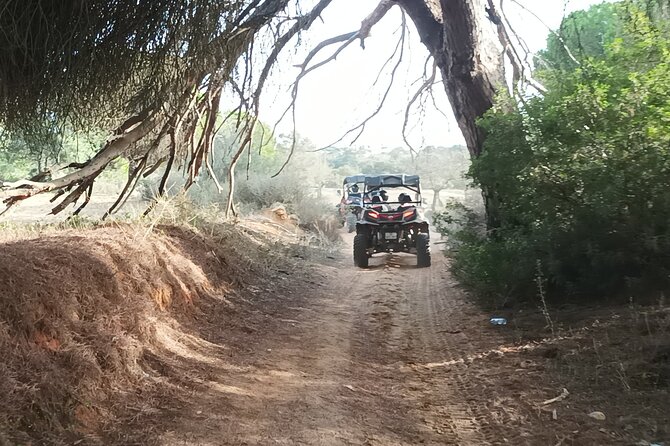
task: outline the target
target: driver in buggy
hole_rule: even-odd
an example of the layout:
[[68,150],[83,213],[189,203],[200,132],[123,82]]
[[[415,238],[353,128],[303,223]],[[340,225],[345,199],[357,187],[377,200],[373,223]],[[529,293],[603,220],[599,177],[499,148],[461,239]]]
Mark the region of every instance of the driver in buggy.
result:
[[382,198],[378,195],[374,195],[376,196],[373,196],[371,201],[372,205],[371,208],[376,211],[379,212],[387,212],[388,210],[388,206],[383,203]]
[[345,209],[348,206],[360,206],[362,199],[362,194],[357,184],[353,184],[347,188],[346,196],[342,197],[341,204]]
[[353,201],[356,199],[360,199],[362,194],[361,195],[359,187],[357,184],[353,184],[353,185],[349,187],[347,197],[348,199]]
[[408,194],[404,193],[400,193],[398,197],[398,201],[400,204],[398,207],[398,211],[404,210],[413,207],[415,207],[415,205],[412,201],[411,197]]

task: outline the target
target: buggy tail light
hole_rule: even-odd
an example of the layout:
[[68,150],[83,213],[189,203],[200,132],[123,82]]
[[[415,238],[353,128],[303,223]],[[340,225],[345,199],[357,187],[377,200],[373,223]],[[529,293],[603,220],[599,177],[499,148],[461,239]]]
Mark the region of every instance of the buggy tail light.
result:
[[378,212],[373,210],[369,210],[367,214],[368,217],[372,219],[376,220],[379,218],[379,214]]
[[413,209],[409,209],[411,210],[405,210],[402,215],[403,215],[403,218],[406,219],[412,217],[415,213],[416,211]]

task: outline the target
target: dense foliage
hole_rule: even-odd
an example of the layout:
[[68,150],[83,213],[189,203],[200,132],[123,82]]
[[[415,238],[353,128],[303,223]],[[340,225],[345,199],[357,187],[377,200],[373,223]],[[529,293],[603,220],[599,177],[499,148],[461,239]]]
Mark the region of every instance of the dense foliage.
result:
[[0,35],[0,121],[5,127],[24,129],[55,119],[61,123],[76,122],[81,129],[107,121],[111,118],[122,119],[159,102],[167,101],[181,90],[185,79],[211,64],[212,60],[223,61],[231,51],[229,33],[250,17],[255,8],[266,8],[266,13],[273,14],[285,7],[286,1],[276,1],[277,5],[241,0],[214,2],[206,0],[96,0],[85,2],[66,0],[60,2],[8,0],[3,3],[0,25],[3,31]]
[[[545,65],[542,75],[548,89],[546,96],[531,98],[519,108],[506,97],[480,122],[488,134],[485,153],[473,163],[470,173],[476,184],[496,189],[501,215],[501,227],[487,233],[473,224],[473,218],[455,236],[461,243],[454,266],[461,278],[478,289],[499,296],[528,296],[536,293],[538,277],[545,281],[554,295],[609,296],[668,288],[670,275],[670,43],[667,21],[664,17],[631,1],[605,7],[611,17],[603,20],[603,7],[599,6],[570,18],[597,28],[586,34],[604,37],[601,52],[592,47],[579,59],[579,64],[557,63]],[[609,23],[619,23],[615,33]]]

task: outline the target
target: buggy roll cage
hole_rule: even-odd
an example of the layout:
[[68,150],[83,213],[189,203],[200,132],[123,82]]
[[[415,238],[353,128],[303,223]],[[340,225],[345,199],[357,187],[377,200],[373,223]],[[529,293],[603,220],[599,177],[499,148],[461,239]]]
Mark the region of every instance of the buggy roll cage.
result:
[[344,178],[343,185],[344,186],[348,184],[356,184],[365,183],[366,179],[369,176],[362,174],[357,174],[359,175],[348,176]]
[[[347,199],[353,200],[352,203],[358,206],[363,207],[364,201],[364,186],[365,180],[367,176],[363,174],[357,174],[359,175],[348,176],[344,178],[341,191],[342,200]],[[354,185],[358,187],[358,191],[352,193],[351,189]]]
[[[363,196],[382,189],[386,187],[393,188],[403,187],[419,195],[419,199],[416,201],[408,201],[404,202],[394,201],[385,201],[384,204],[404,204],[411,203],[417,205],[422,205],[421,196],[420,180],[418,175],[396,174],[385,174],[387,175],[369,176],[365,176],[364,183]],[[370,203],[365,203],[366,207],[372,204]]]

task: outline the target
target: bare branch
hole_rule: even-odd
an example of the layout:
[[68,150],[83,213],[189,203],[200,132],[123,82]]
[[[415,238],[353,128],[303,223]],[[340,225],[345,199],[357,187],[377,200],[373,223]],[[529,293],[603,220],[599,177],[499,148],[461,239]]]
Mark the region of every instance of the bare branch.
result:
[[[78,200],[80,196],[90,189],[93,184],[94,178],[84,180],[60,203],[52,209],[51,214],[55,215],[62,211],[68,206]],[[84,203],[87,204],[88,200]]]
[[209,174],[211,178],[214,182],[218,192],[219,193],[223,192],[223,188],[218,180],[213,168],[211,162],[209,158],[207,158],[206,161],[206,166],[208,170]]
[[103,216],[101,220],[105,220],[109,215],[113,214],[122,202],[125,202],[126,197],[132,194],[146,166],[147,160],[149,156],[149,152],[142,157],[142,158],[138,164],[129,175],[126,183],[123,189],[113,204],[108,209]]
[[302,69],[300,75],[305,75],[305,71],[314,57],[322,50],[334,44],[344,42],[335,52],[333,57],[332,55],[330,59],[331,61],[359,35],[359,31],[353,31],[329,38],[319,43],[310,51],[301,64],[294,66]]
[[577,66],[581,66],[581,64],[574,56],[568,47],[561,35],[556,32],[550,27],[534,12],[516,0],[510,0],[514,3],[537,19],[549,32],[557,38],[562,45],[566,52],[568,56]]
[[389,59],[390,60],[394,59],[399,52],[399,56],[391,72],[389,83],[376,109],[360,123],[346,132],[336,141],[323,147],[312,151],[315,152],[327,149],[339,143],[352,133],[356,133],[356,135],[351,142],[351,144],[355,143],[362,134],[368,122],[378,115],[383,107],[395,81],[395,75],[402,62],[404,53],[406,30],[406,18],[403,11],[402,16],[401,35],[392,54]]
[[[512,78],[512,93],[516,93],[518,88],[527,83],[543,95],[547,92],[546,88],[530,76],[526,76],[526,67],[508,33],[509,22],[507,22],[507,26],[498,12],[492,0],[488,0],[489,7],[485,9],[489,18],[496,26],[499,40],[512,66],[513,73]],[[521,94],[517,95],[522,99]],[[514,35],[519,39],[515,32]],[[500,0],[502,9],[502,0]]]
[[[307,30],[320,15],[323,11],[333,0],[321,0],[312,10],[309,14],[299,17],[291,28],[276,41],[274,45],[273,50],[268,57],[259,77],[259,80],[254,95],[254,104],[255,114],[258,115],[260,97],[266,81],[272,68],[276,62],[280,54],[288,43],[302,30]],[[303,65],[309,62],[306,60]]]
[[296,145],[296,109],[294,106],[292,109],[292,121],[293,125],[292,136],[292,141],[290,150],[288,155],[285,161],[280,168],[272,177],[273,178],[277,177],[288,165],[295,151]]
[[92,181],[85,193],[85,199],[83,203],[76,209],[68,219],[79,214],[89,203],[93,192],[93,187],[94,183]]
[[123,154],[128,147],[145,136],[155,128],[164,118],[158,114],[154,114],[129,130],[123,133],[110,138],[103,148],[82,168],[62,177],[45,182],[35,182],[27,180],[22,180],[10,183],[3,183],[0,190],[22,190],[26,198],[42,192],[57,190],[68,186],[81,183],[97,177],[111,161]]
[[521,48],[524,54],[524,65],[532,72],[532,66],[529,60],[530,55],[532,53],[528,45],[524,39],[518,34],[507,17],[504,6],[504,0],[500,0],[500,15],[504,21],[507,29],[514,36],[516,41]]
[[402,130],[402,134],[403,140],[410,150],[413,157],[416,152],[415,148],[411,145],[407,138],[407,134],[406,131],[409,119],[411,108],[418,98],[426,91],[431,89],[435,82],[436,75],[437,71],[437,64],[434,60],[432,71],[430,77],[426,78],[423,84],[417,90],[414,95],[408,103],[405,110],[404,119]]
[[[273,178],[280,174],[289,163],[295,150],[296,142],[296,102],[298,94],[299,83],[301,79],[311,72],[335,60],[339,54],[353,42],[357,37],[361,39],[361,45],[364,49],[364,39],[369,36],[370,31],[375,24],[379,22],[393,5],[393,2],[386,0],[382,0],[372,13],[363,20],[359,30],[339,35],[325,40],[321,42],[313,49],[308,54],[302,64],[297,66],[302,70],[296,77],[292,90],[292,99],[289,105],[284,111],[273,127],[273,135],[277,126],[285,117],[288,112],[292,110],[292,119],[293,127],[291,148],[288,157],[277,173],[273,174]],[[323,49],[337,43],[342,43],[330,56],[320,62],[310,66],[308,65],[314,57]],[[341,138],[342,139],[355,131],[360,130],[354,140],[357,140],[363,132],[365,125],[374,115],[378,114],[379,110],[357,128],[353,129]],[[404,36],[406,28],[404,13],[403,14],[402,38],[401,36],[402,45],[404,48]],[[390,84],[381,102],[379,109],[383,106],[390,89]],[[391,85],[393,84],[393,76],[397,68],[397,64],[393,71]],[[395,56],[398,48],[397,47],[389,60]],[[402,59],[402,49],[400,58]]]
[[[260,107],[260,97],[266,81],[272,68],[276,62],[281,52],[285,47],[300,31],[308,29],[330,3],[333,0],[320,0],[312,9],[310,12],[298,18],[291,28],[285,33],[277,39],[272,51],[268,57],[262,70],[253,96],[253,112],[250,117],[248,114],[243,130],[240,134],[241,138],[240,143],[229,165],[228,170],[229,190],[226,208],[226,218],[235,213],[234,202],[234,178],[236,165],[244,151],[248,149],[250,154],[253,137],[253,132],[258,119]],[[238,117],[240,117],[242,109],[250,110],[251,108],[242,90],[233,86],[237,89],[240,99],[240,105],[238,108]],[[210,172],[214,178],[213,173],[213,169],[208,165]],[[252,71],[247,67],[248,72]]]
[[358,32],[358,36],[360,39],[362,48],[365,49],[364,40],[369,37],[372,27],[380,21],[392,7],[394,4],[394,2],[390,0],[381,0],[373,12],[367,17],[363,20],[359,31]]
[[228,175],[229,187],[228,196],[225,213],[226,219],[235,214],[234,210],[234,206],[235,176],[235,169],[238,162],[247,147],[247,144],[251,144],[253,132],[253,129],[257,121],[255,118],[248,122],[249,128],[247,132],[245,132],[245,138],[241,142],[230,163],[228,169]]
[[[310,54],[300,66],[301,70],[296,79],[295,84],[296,84],[304,77],[311,72],[323,66],[336,59],[338,55],[358,37],[358,32],[352,32],[337,36],[320,43]],[[320,62],[308,68],[307,66],[313,57],[322,49],[328,46],[339,42],[343,42],[332,55]]]

